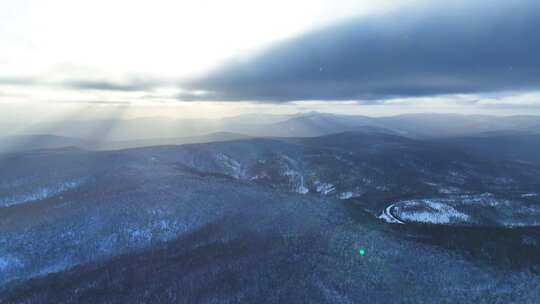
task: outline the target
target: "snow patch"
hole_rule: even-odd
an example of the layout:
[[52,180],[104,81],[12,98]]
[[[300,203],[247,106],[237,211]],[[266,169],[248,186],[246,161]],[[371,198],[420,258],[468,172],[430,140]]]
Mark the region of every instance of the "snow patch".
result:
[[374,187],[379,191],[389,191],[389,187],[388,186],[381,185]]
[[8,255],[9,256],[0,256],[0,271],[2,271],[17,267],[22,265],[22,263],[17,259],[13,257]]
[[226,168],[229,172],[228,173],[232,175],[235,178],[240,178],[244,176],[241,164],[239,162],[232,158],[222,153],[218,153],[217,152],[216,157]]
[[462,191],[458,188],[454,187],[442,187],[438,189],[439,193],[444,194],[456,194],[461,192]]
[[303,185],[299,186],[296,190],[296,192],[298,192],[300,194],[307,194],[309,191],[309,189]]
[[351,192],[344,192],[339,195],[340,200],[341,199],[344,200],[349,199],[353,197],[353,193]]
[[9,197],[4,198],[0,198],[0,206],[7,207],[14,205],[36,201],[46,199],[67,191],[74,189],[78,187],[82,184],[82,180],[74,180],[65,182],[52,186],[39,188],[32,192],[24,194],[16,195]]
[[[450,206],[442,203],[427,199],[417,201],[403,201],[396,209],[400,219],[407,221],[436,224],[448,224],[458,222],[465,222],[470,220],[470,216],[466,214],[462,213]],[[414,209],[412,210],[406,210],[408,209]],[[414,210],[419,209],[421,210]]]
[[316,192],[326,195],[336,190],[335,186],[333,184],[329,183],[323,183],[319,181],[316,181],[315,184],[316,188]]
[[306,194],[310,191],[309,190],[305,185],[304,181],[304,177],[298,172],[289,168],[288,168],[282,173],[286,176],[289,177],[290,182],[292,183],[296,183],[297,185],[293,191],[300,194]]
[[404,224],[404,222],[403,222],[392,215],[391,211],[394,206],[394,204],[392,204],[384,209],[382,213],[378,217],[378,218],[383,220],[388,223],[397,224]]
[[152,232],[148,228],[138,227],[134,227],[127,230],[128,234],[130,237],[132,241],[139,242],[148,242],[151,240],[152,236]]

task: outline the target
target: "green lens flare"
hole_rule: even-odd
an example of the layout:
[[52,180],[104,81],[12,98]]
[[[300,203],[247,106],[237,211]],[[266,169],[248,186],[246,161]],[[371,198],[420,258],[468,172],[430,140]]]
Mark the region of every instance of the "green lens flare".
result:
[[359,249],[359,254],[360,256],[364,256],[365,254],[365,250],[362,248]]

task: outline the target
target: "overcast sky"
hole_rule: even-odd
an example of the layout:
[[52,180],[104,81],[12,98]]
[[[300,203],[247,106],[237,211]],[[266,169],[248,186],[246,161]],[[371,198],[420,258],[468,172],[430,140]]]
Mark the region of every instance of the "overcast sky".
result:
[[220,116],[252,111],[287,112],[310,110],[381,115],[428,111],[445,112],[509,114],[529,113],[540,114],[540,4],[538,0],[419,1],[383,1],[344,0],[258,1],[254,0],[204,1],[143,1],[7,0],[0,3],[0,120],[27,113],[29,108],[44,112],[82,104],[104,106],[130,105],[143,114],[157,115],[174,113],[195,116]]

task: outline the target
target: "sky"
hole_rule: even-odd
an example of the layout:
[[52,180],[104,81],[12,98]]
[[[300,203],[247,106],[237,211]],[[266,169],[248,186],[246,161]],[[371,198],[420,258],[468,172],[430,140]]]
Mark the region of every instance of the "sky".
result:
[[0,120],[29,119],[43,116],[60,117],[74,108],[92,106],[104,111],[108,108],[129,107],[131,116],[159,115],[199,117],[218,117],[253,112],[286,113],[316,110],[326,112],[371,115],[393,115],[403,113],[430,112],[480,113],[501,115],[540,114],[540,32],[540,2],[533,0],[422,1],[416,0],[371,1],[363,0],[286,0],[173,1],[157,0],[151,1],[5,0],[0,2]]

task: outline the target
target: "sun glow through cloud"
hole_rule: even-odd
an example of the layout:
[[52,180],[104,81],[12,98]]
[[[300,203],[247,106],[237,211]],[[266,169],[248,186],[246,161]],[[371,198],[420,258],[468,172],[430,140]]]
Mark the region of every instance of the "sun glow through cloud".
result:
[[15,1],[1,5],[3,23],[2,64],[22,74],[40,72],[44,74],[51,73],[60,66],[73,65],[92,68],[112,76],[133,73],[158,76],[179,77],[200,72],[231,56],[245,52],[277,40],[289,37],[313,27],[353,14],[361,14],[382,6],[369,4],[365,1],[346,1],[338,6],[326,1],[275,1],[267,2],[236,0],[230,1],[162,1],[78,1],[56,0],[52,1]]
[[[41,108],[51,104],[76,103],[89,103],[116,106],[128,103],[145,107],[139,113],[145,113],[149,107],[161,107],[164,115],[170,113],[172,108],[181,115],[221,116],[250,111],[291,112],[302,110],[317,110],[346,113],[392,114],[402,111],[484,111],[488,108],[508,104],[514,105],[514,112],[520,110],[527,111],[539,105],[537,92],[511,92],[503,96],[480,96],[476,94],[461,94],[416,98],[393,98],[368,104],[361,100],[338,102],[328,99],[281,104],[251,100],[224,104],[221,100],[204,100],[204,96],[214,92],[202,90],[188,90],[178,85],[183,79],[197,77],[232,59],[242,61],[267,48],[353,17],[399,12],[400,8],[420,6],[425,0],[394,0],[381,3],[364,0],[344,0],[258,1],[242,0],[220,1],[205,0],[195,1],[126,1],[21,0],[0,2],[0,105],[5,113],[22,105],[39,104]],[[191,102],[181,97],[185,93],[203,97]],[[462,110],[463,100],[471,106]],[[330,66],[320,72],[331,71]]]
[[[168,103],[178,103],[177,95],[183,91],[176,85],[179,79],[202,74],[229,58],[244,58],[255,51],[276,42],[353,15],[369,14],[395,7],[397,3],[404,3],[409,1],[394,1],[378,4],[363,0],[345,0],[338,3],[322,0],[285,1],[281,0],[263,2],[243,0],[221,1],[204,0],[198,1],[129,1],[125,0],[113,1],[98,0],[94,1],[53,0],[48,1],[25,0],[21,1],[3,1],[0,5],[0,99],[5,114],[10,111],[6,107],[19,108],[27,104],[90,103],[118,105],[124,103],[164,105]],[[230,107],[188,102],[192,109],[203,109],[204,116],[225,115],[240,108],[241,104]],[[159,82],[159,87],[131,89],[128,84],[135,79],[141,84]],[[184,113],[186,108],[183,104],[180,108]]]

